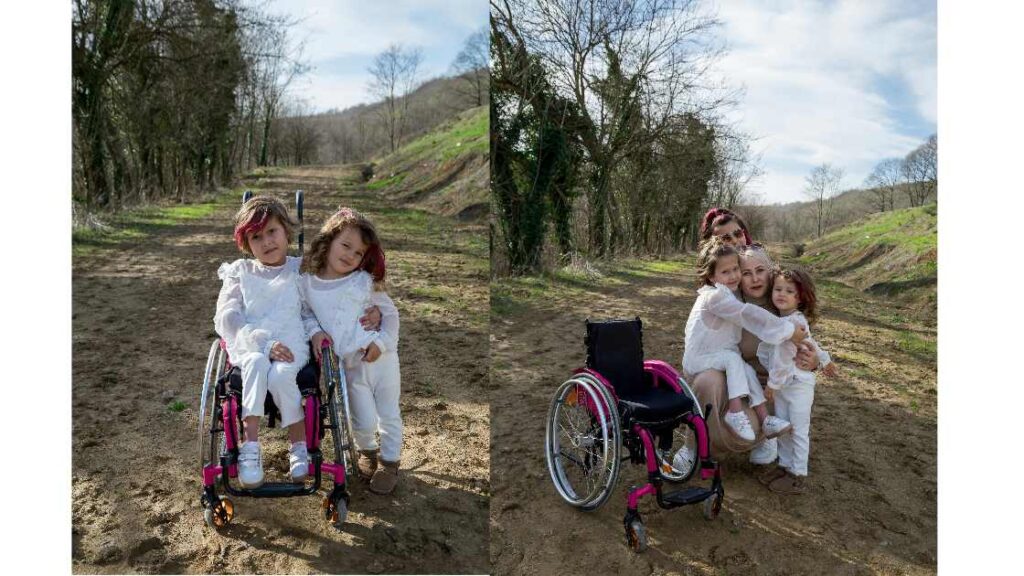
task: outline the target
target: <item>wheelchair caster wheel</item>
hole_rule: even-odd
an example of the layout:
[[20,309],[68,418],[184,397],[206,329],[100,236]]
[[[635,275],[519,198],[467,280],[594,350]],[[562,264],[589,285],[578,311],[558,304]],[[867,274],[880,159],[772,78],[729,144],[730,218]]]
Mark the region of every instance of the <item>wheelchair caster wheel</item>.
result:
[[222,528],[230,523],[234,516],[233,504],[229,498],[222,498],[214,505],[205,507],[204,512],[204,518],[207,525],[216,530]]
[[328,496],[324,498],[322,506],[324,511],[325,519],[336,529],[341,530],[347,518],[347,500],[343,497],[332,498]]
[[648,543],[645,528],[642,522],[638,520],[633,520],[626,528],[626,534],[627,544],[635,553],[641,553],[647,549]]
[[717,517],[721,510],[723,499],[723,494],[719,492],[703,501],[703,515],[706,520],[713,520]]

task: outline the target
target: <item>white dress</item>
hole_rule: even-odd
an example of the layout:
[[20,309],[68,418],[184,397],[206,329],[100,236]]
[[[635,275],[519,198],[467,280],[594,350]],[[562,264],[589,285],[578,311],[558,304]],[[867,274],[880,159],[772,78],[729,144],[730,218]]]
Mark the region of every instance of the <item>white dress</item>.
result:
[[764,402],[763,392],[754,369],[743,360],[738,348],[744,328],[765,342],[780,343],[790,338],[794,329],[792,324],[755,305],[741,302],[724,284],[698,288],[698,297],[686,322],[683,361],[684,371],[694,377],[701,372],[708,370],[725,371],[729,398],[748,396],[752,407]]
[[[312,275],[305,275],[301,284],[304,296],[315,318],[306,320],[307,333],[311,335],[321,329],[331,336],[337,354],[343,358],[353,421],[354,440],[359,450],[378,450],[377,433],[380,437],[379,447],[381,461],[398,462],[400,458],[403,429],[400,411],[400,366],[397,352],[399,328],[398,310],[386,293],[373,290],[371,276],[363,271],[358,271],[339,279],[324,280]],[[380,331],[365,331],[358,320],[369,305],[377,305],[382,313]],[[381,351],[380,357],[372,363],[363,360],[361,351],[374,342]]]
[[[215,330],[225,341],[231,363],[241,368],[243,384],[242,416],[262,416],[265,396],[268,391],[272,394],[281,413],[281,426],[287,426],[302,419],[301,395],[295,382],[295,376],[308,360],[309,352],[301,315],[302,304],[298,283],[300,258],[288,257],[282,266],[267,266],[254,259],[241,259],[221,265],[217,273],[223,282],[214,319]],[[270,361],[269,352],[275,342],[280,342],[293,353],[293,362]]]
[[[791,422],[793,428],[790,434],[778,438],[779,465],[793,474],[799,476],[806,476],[808,472],[810,419],[816,381],[815,373],[798,368],[795,363],[796,347],[792,342],[787,341],[773,346],[763,342],[758,346],[757,354],[760,361],[770,371],[768,384],[774,391],[775,415]],[[784,317],[795,326],[802,326],[807,332],[807,340],[811,340],[809,325],[804,315],[798,311]],[[830,355],[814,342],[817,349],[821,368],[831,363]]]

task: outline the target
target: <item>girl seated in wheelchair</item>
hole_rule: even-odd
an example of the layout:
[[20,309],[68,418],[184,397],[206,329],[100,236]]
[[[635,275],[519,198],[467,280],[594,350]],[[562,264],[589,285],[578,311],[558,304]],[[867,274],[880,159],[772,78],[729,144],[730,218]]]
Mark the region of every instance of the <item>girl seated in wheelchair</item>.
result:
[[738,253],[734,247],[713,237],[701,245],[697,262],[699,287],[698,296],[686,323],[683,367],[685,372],[694,375],[707,370],[718,370],[725,373],[729,400],[728,409],[724,421],[741,439],[754,441],[755,433],[742,408],[742,398],[746,397],[761,423],[767,437],[772,438],[791,430],[791,423],[776,416],[768,415],[764,393],[753,368],[741,358],[739,347],[744,328],[765,342],[779,344],[788,341],[799,344],[806,336],[805,330],[753,304],[746,304],[737,299],[735,292],[739,289],[741,277]]
[[[370,481],[370,491],[381,494],[391,493],[397,485],[403,426],[399,409],[400,370],[397,352],[399,321],[397,307],[383,290],[385,278],[385,258],[378,235],[373,225],[365,216],[349,208],[343,208],[328,219],[312,242],[303,259],[302,291],[305,299],[320,324],[322,330],[312,335],[313,349],[319,355],[324,338],[329,337],[344,366],[351,404],[354,438],[360,454],[357,466],[360,476]],[[359,318],[368,303],[379,307],[381,314],[380,331],[368,333],[360,323]],[[379,451],[376,435],[380,434]]]
[[[813,372],[799,369],[795,364],[796,346],[787,342],[776,345],[760,343],[757,353],[762,365],[767,366],[769,374],[767,396],[774,400],[775,414],[792,422],[792,433],[787,437],[778,439],[778,467],[768,471],[761,479],[772,491],[787,494],[803,493],[803,479],[806,475],[809,456],[809,436],[811,411],[816,380]],[[772,303],[782,317],[806,331],[810,340],[809,323],[816,320],[816,299],[813,281],[805,271],[797,269],[777,269],[773,272]],[[830,377],[837,375],[838,371],[828,354],[820,346],[816,346],[820,352],[822,372]]]
[[240,367],[243,385],[241,401],[244,435],[238,458],[238,479],[244,488],[255,488],[263,483],[262,455],[258,437],[266,396],[269,391],[280,411],[282,426],[287,427],[290,444],[290,473],[293,480],[301,482],[309,473],[301,395],[295,377],[308,360],[308,340],[301,316],[302,303],[298,285],[300,258],[287,256],[295,225],[282,202],[270,197],[255,197],[246,202],[236,215],[234,234],[235,243],[244,254],[252,256],[221,265],[217,273],[223,282],[219,295],[214,321],[216,331],[225,342],[231,364]]

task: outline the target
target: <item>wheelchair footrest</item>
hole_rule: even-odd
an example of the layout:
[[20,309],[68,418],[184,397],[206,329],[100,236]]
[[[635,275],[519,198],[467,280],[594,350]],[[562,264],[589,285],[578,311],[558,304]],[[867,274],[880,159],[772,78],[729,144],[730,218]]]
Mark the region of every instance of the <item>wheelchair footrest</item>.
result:
[[714,490],[697,487],[688,488],[668,493],[662,495],[662,500],[667,504],[671,506],[678,506],[689,505],[704,501],[715,494]]
[[241,496],[261,498],[275,498],[306,495],[312,494],[316,488],[315,486],[308,486],[303,483],[277,482],[266,482],[257,488],[249,489],[244,488],[240,489],[231,489],[230,493]]

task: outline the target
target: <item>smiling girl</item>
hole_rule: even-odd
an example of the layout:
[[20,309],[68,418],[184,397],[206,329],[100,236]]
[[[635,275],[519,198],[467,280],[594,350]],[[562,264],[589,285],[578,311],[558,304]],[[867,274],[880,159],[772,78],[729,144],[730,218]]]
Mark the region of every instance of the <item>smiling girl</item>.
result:
[[295,225],[281,201],[268,197],[255,197],[246,202],[236,215],[234,238],[239,250],[254,258],[245,258],[221,265],[217,272],[223,283],[218,299],[214,322],[216,332],[224,339],[231,363],[242,370],[242,411],[244,438],[238,458],[240,483],[247,488],[257,487],[263,483],[262,457],[258,435],[266,394],[272,395],[281,415],[281,426],[287,427],[290,443],[290,472],[293,480],[302,481],[309,472],[301,394],[296,383],[296,375],[308,360],[307,340],[301,316],[301,300],[298,286],[299,258],[286,255]]
[[[403,427],[399,408],[400,370],[397,352],[399,321],[397,307],[384,291],[385,273],[385,257],[375,227],[365,216],[349,208],[342,208],[327,220],[311,244],[303,260],[303,294],[321,329],[311,336],[316,355],[324,339],[330,336],[335,352],[343,361],[352,409],[354,440],[361,454],[357,465],[360,475],[370,481],[370,491],[381,494],[391,493],[397,484]],[[358,319],[368,303],[378,306],[382,314],[380,331],[366,331]],[[377,439],[378,431],[380,436],[379,450]]]
[[775,437],[787,431],[791,427],[789,422],[767,414],[764,405],[765,397],[753,368],[742,359],[738,348],[743,328],[750,331],[763,341],[778,344],[788,340],[797,344],[805,338],[804,330],[754,305],[741,302],[735,295],[740,286],[741,276],[738,253],[732,245],[723,243],[719,238],[712,238],[701,245],[697,262],[699,287],[698,296],[686,323],[683,365],[685,373],[696,374],[708,370],[725,371],[730,408],[723,421],[741,438],[753,442],[755,434],[739,400],[746,397],[757,414],[768,437]]

